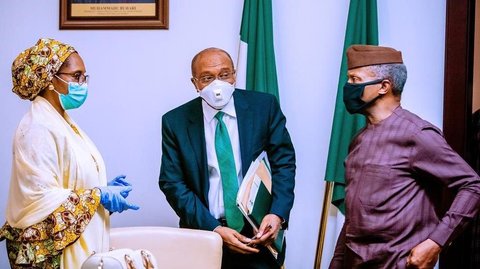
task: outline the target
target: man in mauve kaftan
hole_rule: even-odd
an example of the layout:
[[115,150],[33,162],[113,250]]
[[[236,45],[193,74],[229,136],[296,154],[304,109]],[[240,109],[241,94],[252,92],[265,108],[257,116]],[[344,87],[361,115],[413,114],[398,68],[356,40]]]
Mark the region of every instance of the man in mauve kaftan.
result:
[[[475,216],[480,206],[480,178],[476,173],[447,143],[439,129],[423,119],[401,107],[401,97],[407,76],[407,71],[400,52],[392,48],[366,45],[353,45],[347,49],[348,64],[347,81],[344,87],[343,96],[345,107],[350,114],[361,113],[367,118],[367,125],[351,142],[345,164],[346,195],[345,200],[346,208],[344,225],[339,237],[330,268],[433,268],[438,260],[440,252],[449,245]],[[442,195],[448,192],[454,200],[448,205],[444,204]]]
[[[377,124],[369,124],[352,142],[346,162],[346,205],[347,217],[339,239],[346,244],[338,243],[335,256],[344,255],[345,263],[343,268],[353,268],[361,266],[368,268],[405,268],[407,258],[411,249],[428,237],[443,247],[448,244],[453,236],[457,234],[466,222],[473,217],[479,201],[480,186],[477,174],[449,147],[438,128],[399,106],[388,118]],[[440,204],[442,185],[458,193],[452,205],[446,214],[442,214],[441,209],[436,206]]]

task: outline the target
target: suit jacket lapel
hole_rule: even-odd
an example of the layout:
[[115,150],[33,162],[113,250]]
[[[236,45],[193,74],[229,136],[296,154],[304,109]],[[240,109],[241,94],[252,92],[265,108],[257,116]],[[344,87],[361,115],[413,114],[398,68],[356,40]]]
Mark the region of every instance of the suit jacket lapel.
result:
[[189,120],[188,133],[189,141],[193,149],[198,168],[200,175],[200,182],[203,191],[203,195],[202,199],[208,202],[208,198],[209,180],[206,157],[206,153],[205,136],[204,128],[203,113],[201,103],[201,98],[198,98],[194,105],[193,105],[189,114],[190,115]]
[[238,127],[239,137],[242,165],[242,174],[245,175],[249,167],[251,162],[252,144],[252,130],[255,130],[254,126],[253,115],[252,111],[249,110],[249,105],[245,97],[240,90],[235,90],[234,94],[234,98],[235,108],[237,116],[237,123]]

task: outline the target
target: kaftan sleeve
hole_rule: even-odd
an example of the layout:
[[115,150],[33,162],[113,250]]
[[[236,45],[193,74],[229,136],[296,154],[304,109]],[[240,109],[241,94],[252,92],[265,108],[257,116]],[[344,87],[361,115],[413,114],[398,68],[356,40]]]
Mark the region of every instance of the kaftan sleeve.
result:
[[12,264],[23,265],[38,265],[48,261],[56,261],[62,250],[77,240],[81,235],[92,218],[100,203],[100,190],[94,189],[81,190],[73,191],[64,202],[45,219],[38,223],[23,229],[15,228],[6,223],[0,231],[0,240],[5,239],[9,240],[8,255]]
[[427,178],[435,180],[445,186],[456,195],[450,207],[429,237],[441,246],[445,245],[452,241],[465,227],[468,222],[475,216],[479,209],[480,205],[480,181],[479,177],[471,167],[449,146],[440,132],[436,129],[427,127],[415,135],[413,140],[414,144],[411,156],[411,165],[415,172],[419,174],[421,178]]
[[36,124],[21,124],[17,130],[14,138],[13,149],[12,172],[6,215],[7,221],[12,227],[24,229],[43,220],[62,204],[69,196],[72,190],[67,188],[67,182],[71,180],[63,168],[69,166],[71,152],[66,148],[67,142],[64,136],[53,131],[47,126]]
[[25,122],[23,120],[17,129],[14,139],[12,169],[12,175],[6,214],[7,223],[0,231],[0,237],[7,239],[7,246],[10,260],[13,264],[22,265],[39,265],[43,263],[58,262],[60,255],[65,248],[75,242],[81,235],[93,217],[97,209],[104,210],[100,205],[100,191],[95,188],[74,189],[69,186],[82,179],[73,178],[75,166],[69,164],[75,160],[75,154],[71,150],[64,134],[49,124]]

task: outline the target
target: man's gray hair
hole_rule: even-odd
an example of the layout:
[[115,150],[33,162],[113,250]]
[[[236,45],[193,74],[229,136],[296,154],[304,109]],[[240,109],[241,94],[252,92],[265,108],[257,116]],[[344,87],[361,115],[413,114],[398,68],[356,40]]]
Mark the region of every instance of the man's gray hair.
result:
[[369,70],[374,73],[377,79],[386,79],[390,81],[392,85],[392,90],[395,95],[401,95],[402,92],[407,79],[407,70],[405,65],[399,63],[397,64],[385,64],[375,65],[369,66]]

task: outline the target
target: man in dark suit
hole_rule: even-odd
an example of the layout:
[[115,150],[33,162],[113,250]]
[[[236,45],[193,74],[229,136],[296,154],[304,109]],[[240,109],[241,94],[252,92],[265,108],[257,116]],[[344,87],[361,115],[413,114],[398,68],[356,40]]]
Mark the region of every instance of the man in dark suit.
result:
[[[276,262],[265,247],[275,239],[280,229],[287,228],[294,197],[295,155],[288,131],[285,126],[286,120],[275,97],[268,94],[234,89],[235,79],[235,72],[230,55],[221,49],[209,48],[198,53],[192,60],[192,82],[200,96],[166,113],[162,119],[162,158],[159,185],[170,204],[180,218],[180,227],[215,231],[222,237],[224,244],[222,268],[279,268],[283,261],[284,256]],[[251,163],[263,151],[267,152],[272,172],[272,190],[273,198],[269,213],[263,219],[258,232],[254,233],[235,205],[236,192],[232,194],[232,181],[236,191]]]

